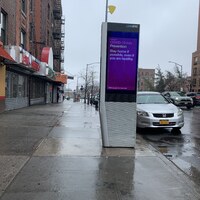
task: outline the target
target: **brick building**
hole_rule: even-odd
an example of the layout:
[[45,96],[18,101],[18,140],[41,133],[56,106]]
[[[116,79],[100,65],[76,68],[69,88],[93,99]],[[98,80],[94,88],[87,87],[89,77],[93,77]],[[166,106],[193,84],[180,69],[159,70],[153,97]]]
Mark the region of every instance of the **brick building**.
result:
[[139,68],[138,71],[138,91],[148,91],[152,90],[152,87],[150,86],[154,86],[155,76],[155,69],[149,69]]
[[7,0],[1,0],[0,3],[0,82],[0,111],[9,110],[24,107],[35,104],[44,103],[52,103],[58,101],[58,91],[62,91],[64,85],[67,81],[67,77],[63,72],[63,68],[64,34],[63,30],[64,22],[62,15],[62,11],[61,0],[23,0],[19,1]]
[[192,69],[191,74],[192,78],[190,79],[192,79],[191,84],[191,90],[195,92],[200,92],[200,4],[199,7],[199,13],[198,26],[197,43],[197,47],[196,51],[192,54]]

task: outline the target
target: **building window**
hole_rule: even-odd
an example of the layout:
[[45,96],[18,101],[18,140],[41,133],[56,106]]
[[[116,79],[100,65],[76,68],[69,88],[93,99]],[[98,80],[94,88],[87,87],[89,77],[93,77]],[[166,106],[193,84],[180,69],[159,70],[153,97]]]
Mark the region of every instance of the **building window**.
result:
[[30,41],[33,41],[33,23],[30,23],[30,30],[29,35]]
[[47,34],[47,44],[49,47],[49,42],[50,34],[48,29]]
[[21,0],[21,9],[25,14],[26,12],[26,0]]
[[194,57],[194,65],[197,65],[198,63],[198,57]]
[[50,21],[50,5],[48,3],[48,18]]
[[196,79],[193,79],[192,83],[194,87],[195,85],[196,87]]
[[33,11],[33,0],[30,0],[30,11]]
[[21,30],[21,46],[24,50],[26,46],[26,35],[25,31]]
[[193,75],[196,76],[197,74],[197,68],[194,68],[193,71]]
[[7,15],[3,12],[1,12],[0,17],[0,38],[1,40],[4,44],[5,45],[7,41],[6,36],[7,35],[6,31]]

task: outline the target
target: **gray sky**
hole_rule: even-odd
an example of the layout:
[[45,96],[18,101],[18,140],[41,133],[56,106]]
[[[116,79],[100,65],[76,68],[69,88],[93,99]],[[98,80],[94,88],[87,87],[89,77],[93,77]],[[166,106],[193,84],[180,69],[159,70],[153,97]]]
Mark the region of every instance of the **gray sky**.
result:
[[[183,73],[191,74],[192,53],[196,51],[197,41],[198,20],[199,0],[118,0],[109,0],[109,5],[116,5],[116,10],[112,15],[108,12],[108,21],[112,22],[140,24],[139,62],[139,68],[156,68],[159,64],[163,71],[167,70],[174,71],[174,65],[167,62],[169,61],[173,61],[183,66]],[[73,75],[77,75],[86,68],[87,63],[100,62],[101,24],[105,19],[105,8],[106,0],[62,0],[63,14],[65,17],[65,70]],[[72,89],[76,84],[76,78],[71,85]],[[98,63],[95,67],[99,69]]]

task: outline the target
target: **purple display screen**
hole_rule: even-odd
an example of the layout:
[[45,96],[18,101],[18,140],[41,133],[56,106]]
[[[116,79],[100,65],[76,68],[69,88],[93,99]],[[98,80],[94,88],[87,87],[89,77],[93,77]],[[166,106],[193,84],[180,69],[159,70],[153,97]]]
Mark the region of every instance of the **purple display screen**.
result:
[[108,33],[107,45],[107,76],[106,85],[107,90],[117,91],[115,90],[124,91],[134,91],[136,90],[137,82],[137,76],[138,54],[138,34],[133,33],[133,34],[128,33],[126,34],[118,32],[110,32],[112,33]]

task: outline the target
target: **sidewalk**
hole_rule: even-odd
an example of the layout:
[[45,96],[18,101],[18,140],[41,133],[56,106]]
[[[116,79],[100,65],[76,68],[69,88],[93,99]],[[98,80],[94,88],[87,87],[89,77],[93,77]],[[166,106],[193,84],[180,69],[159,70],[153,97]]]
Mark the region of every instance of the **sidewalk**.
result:
[[86,105],[82,102],[74,102],[66,100],[64,103],[49,105],[40,105],[7,112],[0,114],[0,200],[200,200],[200,194],[198,189],[188,177],[168,160],[145,142],[138,134],[137,139],[136,150],[128,148],[102,148],[99,117],[99,113],[91,105]]

